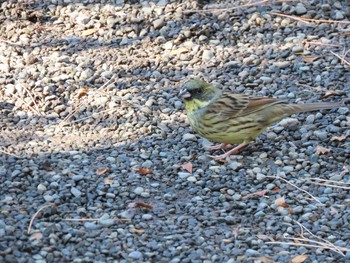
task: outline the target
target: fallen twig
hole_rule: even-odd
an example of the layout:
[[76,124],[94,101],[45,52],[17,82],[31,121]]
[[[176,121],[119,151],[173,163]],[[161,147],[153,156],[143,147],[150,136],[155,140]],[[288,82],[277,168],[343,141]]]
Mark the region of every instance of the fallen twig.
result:
[[341,60],[341,61],[349,66],[350,66],[350,62],[345,59],[337,54],[331,51],[329,52],[331,53],[335,56]]
[[279,179],[294,187],[299,190],[307,194],[312,198],[318,202],[318,203],[322,204],[322,202],[317,198],[307,191],[302,189],[294,184],[283,178],[278,176],[265,176],[267,177],[277,179]]
[[185,13],[189,13],[196,12],[200,13],[211,12],[223,12],[235,10],[239,9],[248,8],[254,6],[264,5],[271,4],[283,3],[288,2],[292,2],[296,0],[281,0],[273,1],[263,0],[265,1],[261,1],[247,4],[233,7],[229,8],[208,9],[189,10],[183,12]]
[[31,93],[25,86],[20,83],[18,84],[25,89],[30,97],[32,101],[35,106],[37,114],[42,115],[42,113],[41,113],[37,104],[34,98]]
[[[291,238],[287,237],[284,239],[297,241],[299,242],[292,242],[274,241],[266,242],[266,244],[279,244],[297,246],[309,247],[314,248],[318,248],[327,249],[335,252],[345,257],[344,253],[342,252],[350,252],[350,249],[343,247],[337,246],[332,243],[313,234],[310,230],[300,223],[296,221],[295,221],[299,226],[301,229],[301,233],[298,235],[302,237],[300,238]],[[304,230],[305,230],[313,237],[320,240],[322,241],[313,240],[305,237],[304,234]],[[308,242],[306,243],[301,243],[303,242]]]
[[319,41],[302,41],[302,44],[308,45],[312,44],[313,45],[325,46],[334,47],[342,47],[341,45],[333,44],[323,43]]
[[287,15],[279,13],[273,12],[268,12],[273,15],[285,17],[298,21],[308,24],[309,22],[322,23],[339,23],[350,24],[350,21],[340,20],[342,21],[335,20],[313,19],[299,17]]
[[67,221],[76,221],[80,222],[91,221],[97,221],[101,219],[91,218],[67,218],[62,220]]
[[39,214],[42,210],[52,206],[54,206],[54,204],[49,204],[47,205],[46,205],[42,207],[35,213],[30,221],[29,226],[27,232],[27,234],[30,234],[31,228],[33,223],[35,219]]

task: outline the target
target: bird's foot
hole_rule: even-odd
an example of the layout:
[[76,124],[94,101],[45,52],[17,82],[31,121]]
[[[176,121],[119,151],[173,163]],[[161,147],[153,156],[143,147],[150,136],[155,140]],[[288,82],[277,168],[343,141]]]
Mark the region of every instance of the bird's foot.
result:
[[220,155],[214,155],[216,156],[211,155],[207,155],[210,157],[216,160],[219,160],[226,159],[226,157],[230,156],[230,155],[239,153],[245,149],[249,144],[250,143],[242,143],[240,144],[224,154]]

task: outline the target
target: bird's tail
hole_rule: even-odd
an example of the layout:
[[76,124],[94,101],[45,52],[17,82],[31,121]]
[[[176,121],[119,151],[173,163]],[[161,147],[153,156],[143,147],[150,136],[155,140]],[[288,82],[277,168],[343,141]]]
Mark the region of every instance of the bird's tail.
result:
[[320,110],[324,110],[329,109],[338,108],[344,105],[344,103],[342,102],[319,102],[321,103],[317,103],[297,104],[290,104],[285,105],[290,113],[290,114],[294,114],[302,112],[307,112]]
[[269,117],[271,123],[278,121],[288,116],[299,113],[303,112],[307,112],[320,110],[324,110],[329,109],[338,108],[344,105],[344,102],[323,102],[317,103],[295,104],[288,104],[285,102],[278,101],[280,102],[275,103]]

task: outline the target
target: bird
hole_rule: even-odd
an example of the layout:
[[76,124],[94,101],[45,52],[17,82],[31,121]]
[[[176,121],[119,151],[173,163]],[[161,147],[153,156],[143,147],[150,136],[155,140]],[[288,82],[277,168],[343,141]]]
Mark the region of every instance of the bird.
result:
[[288,101],[274,98],[233,93],[232,91],[224,91],[199,79],[190,79],[184,83],[179,93],[179,95],[184,102],[190,126],[194,132],[207,139],[221,145],[210,147],[212,150],[216,150],[225,148],[229,145],[237,145],[224,154],[215,156],[209,156],[217,160],[224,159],[232,154],[236,154],[242,151],[246,147],[269,126],[278,121],[286,117],[297,113],[336,108],[341,106],[342,102],[324,102],[300,104],[290,104]]

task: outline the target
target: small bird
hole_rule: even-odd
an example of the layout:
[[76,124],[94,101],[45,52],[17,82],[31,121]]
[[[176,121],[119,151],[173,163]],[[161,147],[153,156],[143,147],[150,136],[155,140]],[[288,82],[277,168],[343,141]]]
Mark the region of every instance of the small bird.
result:
[[183,86],[179,95],[184,101],[189,121],[193,131],[197,133],[201,136],[213,142],[222,143],[218,146],[210,147],[214,150],[225,148],[229,144],[240,144],[224,154],[216,156],[209,156],[218,159],[223,159],[232,154],[235,154],[240,152],[269,126],[275,122],[296,113],[329,109],[340,107],[343,103],[337,102],[333,103],[327,102],[303,104],[288,104],[288,101],[272,98],[231,93],[231,91],[223,91],[201,80],[189,80]]

